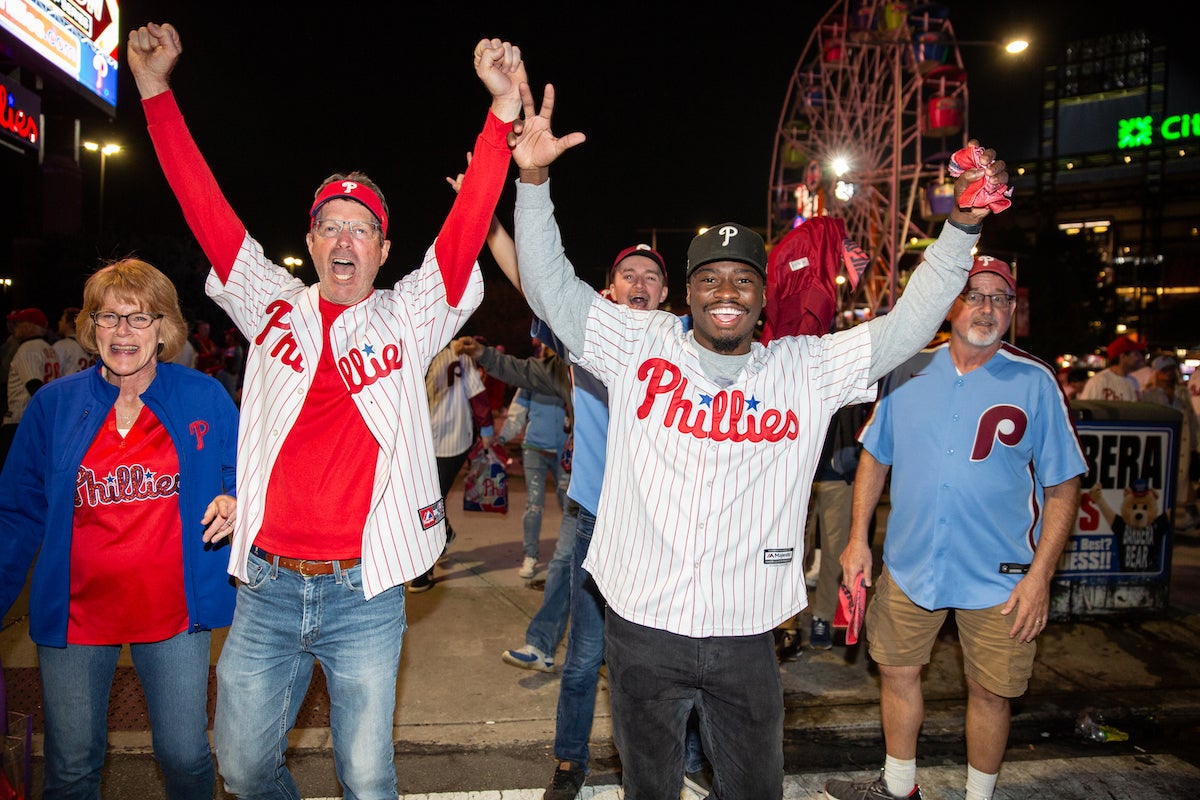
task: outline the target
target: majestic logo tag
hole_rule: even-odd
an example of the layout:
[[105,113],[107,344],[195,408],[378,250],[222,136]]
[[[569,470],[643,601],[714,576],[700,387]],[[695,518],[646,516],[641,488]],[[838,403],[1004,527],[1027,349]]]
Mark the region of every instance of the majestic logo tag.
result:
[[793,552],[793,548],[781,548],[777,549],[764,549],[763,554],[763,563],[768,565],[773,564],[784,564],[792,562]]

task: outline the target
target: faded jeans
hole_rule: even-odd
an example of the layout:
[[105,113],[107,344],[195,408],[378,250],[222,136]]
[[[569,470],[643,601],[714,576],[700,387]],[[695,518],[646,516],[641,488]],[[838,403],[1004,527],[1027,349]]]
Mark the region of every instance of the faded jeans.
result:
[[[77,798],[100,799],[101,775],[107,748],[109,698],[121,645],[73,645],[60,648],[38,645],[45,720],[44,798],[50,799]],[[184,632],[161,642],[130,645],[131,656],[147,701],[155,759],[162,769],[168,800],[212,800],[215,774],[208,738],[207,692],[210,660],[211,633],[203,631],[194,633]]]
[[566,509],[566,494],[570,474],[564,470],[558,453],[530,448],[523,448],[522,459],[526,489],[526,503],[523,518],[523,547],[525,556],[537,559],[541,532],[541,525],[545,503],[546,481],[548,475],[553,475],[560,508]]
[[526,630],[525,641],[553,658],[566,629],[570,610],[572,589],[571,584],[572,559],[577,532],[579,505],[572,500],[566,499],[557,544],[547,572],[542,603]]
[[217,665],[218,693],[214,738],[219,769],[227,791],[241,798],[282,798],[298,800],[301,796],[285,763],[288,738],[311,679],[314,662],[319,660],[326,679],[330,704],[330,727],[336,771],[346,800],[396,800],[398,789],[394,760],[393,725],[401,641],[406,628],[404,586],[393,587],[367,601],[363,597],[360,566],[308,578],[251,554],[248,561],[249,581],[239,585],[234,620]]

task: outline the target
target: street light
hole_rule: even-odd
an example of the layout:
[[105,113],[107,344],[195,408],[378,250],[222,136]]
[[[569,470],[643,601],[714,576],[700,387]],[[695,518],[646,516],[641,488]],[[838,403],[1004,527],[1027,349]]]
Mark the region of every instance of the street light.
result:
[[289,256],[285,256],[282,260],[284,266],[293,274],[301,267],[303,266],[303,261],[297,257]]
[[101,160],[100,173],[98,221],[98,236],[103,235],[105,178],[107,157],[121,152],[121,146],[114,143],[106,143],[102,145],[91,141],[83,141],[83,147],[90,152],[99,152]]

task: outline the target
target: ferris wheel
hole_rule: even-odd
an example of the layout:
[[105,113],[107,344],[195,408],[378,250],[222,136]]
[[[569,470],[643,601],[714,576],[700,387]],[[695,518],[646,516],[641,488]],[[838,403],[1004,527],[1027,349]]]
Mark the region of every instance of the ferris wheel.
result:
[[870,256],[871,265],[856,289],[843,292],[839,328],[853,323],[852,310],[864,317],[890,309],[900,293],[907,269],[915,264],[934,227],[947,217],[953,202],[953,184],[944,168],[950,155],[966,143],[967,79],[946,6],[865,0],[838,0],[818,22],[794,71],[777,130],[769,190],[768,244],[775,244],[793,228],[816,215],[842,218],[848,233]]

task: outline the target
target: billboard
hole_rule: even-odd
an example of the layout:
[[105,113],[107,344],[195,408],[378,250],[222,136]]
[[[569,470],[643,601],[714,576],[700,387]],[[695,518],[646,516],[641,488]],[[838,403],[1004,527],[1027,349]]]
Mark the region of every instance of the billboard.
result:
[[118,58],[120,39],[118,0],[0,0],[0,28],[10,34],[54,69],[46,71],[46,77],[65,74],[68,83],[110,115],[116,114]]

